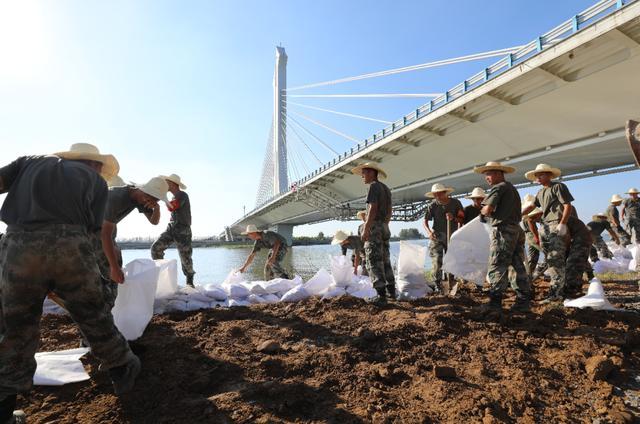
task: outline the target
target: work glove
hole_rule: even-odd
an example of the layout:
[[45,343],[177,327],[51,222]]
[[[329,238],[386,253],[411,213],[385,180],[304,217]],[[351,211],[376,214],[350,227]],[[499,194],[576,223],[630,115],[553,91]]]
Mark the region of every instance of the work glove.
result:
[[167,203],[167,207],[170,212],[172,212],[178,209],[180,205],[179,206],[179,201],[176,199],[173,200]]
[[567,228],[566,224],[563,224],[561,223],[557,225],[556,229],[556,233],[560,236],[564,236],[567,232]]

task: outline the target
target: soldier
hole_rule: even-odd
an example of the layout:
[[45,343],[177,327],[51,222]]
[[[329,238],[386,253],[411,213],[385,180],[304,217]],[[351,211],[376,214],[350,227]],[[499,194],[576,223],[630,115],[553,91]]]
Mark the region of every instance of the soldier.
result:
[[610,204],[607,208],[605,212],[612,226],[613,230],[617,233],[618,237],[624,247],[631,244],[631,240],[630,236],[621,225],[619,214],[617,207],[622,203],[623,199],[618,195],[614,194],[610,200]]
[[622,204],[623,205],[621,213],[622,220],[627,222],[628,233],[634,235],[634,240],[636,244],[640,243],[640,200],[638,197],[639,191],[635,188],[631,188],[626,194],[630,194],[630,197],[625,199]]
[[124,283],[124,275],[122,269],[122,260],[115,239],[117,232],[117,224],[135,209],[144,214],[151,224],[157,225],[160,218],[159,200],[167,201],[166,196],[168,186],[165,180],[159,177],[153,177],[144,185],[130,185],[110,188],[101,233],[102,251],[98,258],[101,271],[104,276],[108,278],[104,288],[107,305],[112,309],[117,295],[117,284]]
[[480,213],[482,206],[482,202],[486,195],[485,191],[480,187],[475,187],[470,195],[465,197],[466,198],[472,200],[473,203],[469,205],[464,208],[464,224],[468,223],[480,215]]
[[[434,199],[427,207],[424,219],[424,227],[430,240],[429,245],[429,251],[432,262],[432,272],[433,282],[438,292],[448,296],[451,285],[453,279],[451,275],[443,276],[442,267],[443,256],[448,247],[448,237],[456,230],[461,227],[465,217],[463,209],[459,200],[450,197],[449,194],[455,190],[450,187],[445,187],[443,184],[437,183],[432,186],[432,190],[424,195]],[[429,220],[433,220],[433,229],[429,228]],[[446,281],[444,285],[442,283],[443,277]]]
[[107,199],[107,186],[105,180],[116,174],[119,168],[117,160],[111,155],[102,155],[94,145],[79,143],[71,146],[70,150],[53,155],[21,157],[0,169],[0,193],[8,193],[0,211],[0,219],[9,226],[0,243],[0,423],[11,422],[17,419],[24,420],[24,414],[14,413],[16,395],[30,390],[36,368],[35,354],[39,344],[39,326],[44,298],[50,291],[63,301],[68,312],[90,344],[92,352],[109,372],[117,395],[130,391],[140,370],[140,361],[131,351],[125,339],[117,329],[104,303],[101,278],[89,233],[99,231]]
[[348,248],[349,249],[353,250],[352,261],[354,269],[354,274],[357,275],[357,269],[360,264],[360,259],[364,252],[364,246],[361,237],[357,235],[348,235],[345,231],[338,230],[334,236],[331,245],[341,245],[342,255],[346,256]]
[[530,282],[524,264],[524,232],[520,226],[521,218],[521,201],[517,189],[509,182],[505,180],[504,174],[514,172],[515,168],[503,165],[498,162],[489,162],[484,166],[477,167],[473,170],[484,175],[487,182],[491,187],[482,203],[483,207],[481,211],[482,215],[488,219],[492,227],[490,238],[490,248],[488,274],[490,285],[489,292],[490,300],[484,309],[488,312],[500,312],[503,293],[509,283],[509,266],[515,271],[515,278],[511,284],[516,293],[516,301],[510,310],[521,312],[529,311],[531,295]]
[[168,208],[171,213],[171,219],[166,229],[155,242],[151,245],[151,253],[152,259],[164,259],[164,252],[172,243],[176,243],[180,258],[183,272],[186,277],[186,284],[194,288],[193,278],[195,273],[193,269],[192,250],[191,215],[189,197],[187,193],[182,190],[186,190],[186,185],[182,183],[180,177],[174,173],[169,176],[159,176],[167,182],[169,190],[173,195],[173,200],[168,204]]
[[351,172],[362,177],[364,183],[368,185],[366,221],[361,236],[364,246],[368,271],[372,284],[378,295],[369,301],[377,305],[385,305],[388,297],[396,299],[395,279],[390,261],[390,235],[389,224],[392,212],[392,204],[391,193],[388,187],[378,180],[387,178],[386,172],[374,163],[365,163],[352,169]]
[[[358,227],[358,235],[361,239],[363,233],[366,220],[366,216],[367,212],[368,211],[364,210],[357,212],[356,217],[363,222]],[[363,248],[361,253],[360,262],[362,269],[362,276],[369,276],[366,263],[366,253]]]
[[248,225],[243,235],[248,235],[251,239],[255,241],[252,251],[239,271],[244,273],[253,260],[257,252],[263,248],[271,249],[270,250],[264,269],[264,277],[267,281],[276,277],[286,279],[290,278],[281,263],[287,253],[288,249],[286,240],[278,233],[271,231],[259,231],[255,225]]
[[[539,219],[543,211],[534,209],[534,211],[527,214],[523,213],[522,217],[521,226],[525,234],[525,239],[527,247],[526,254],[526,259],[528,268],[529,276],[532,281],[538,278],[543,273],[545,268],[544,261],[539,263],[540,252],[541,250],[539,236],[536,223]],[[527,194],[524,198],[521,213],[535,202],[535,198],[533,195]],[[540,211],[539,216],[537,211]]]
[[583,275],[586,272],[589,279],[593,278],[593,271],[591,265],[588,260],[592,242],[592,237],[588,227],[578,218],[574,207],[572,205],[572,214],[570,218],[567,222],[568,230],[568,248],[566,258],[566,271],[565,296],[578,297],[582,295]]
[[527,179],[538,182],[543,187],[537,192],[535,203],[524,210],[528,212],[536,206],[543,210],[542,223],[541,242],[547,265],[551,275],[551,286],[548,296],[542,303],[556,302],[562,300],[566,281],[566,262],[568,229],[567,224],[573,212],[572,204],[573,198],[566,185],[562,183],[551,181],[561,175],[561,171],[546,164],[538,164],[535,169],[524,174]]
[[592,245],[590,248],[590,260],[595,263],[599,260],[599,256],[603,258],[612,259],[613,255],[601,235],[604,230],[607,230],[616,244],[620,245],[620,240],[607,219],[609,217],[605,214],[596,214],[592,216],[592,221],[586,224],[591,234],[592,241]]

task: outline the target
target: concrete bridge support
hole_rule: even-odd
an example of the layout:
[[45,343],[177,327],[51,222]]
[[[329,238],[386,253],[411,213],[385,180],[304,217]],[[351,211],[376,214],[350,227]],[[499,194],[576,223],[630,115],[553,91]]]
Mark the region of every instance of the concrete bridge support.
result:
[[294,225],[288,224],[278,224],[274,226],[269,228],[271,231],[275,231],[286,239],[288,246],[292,246],[293,236],[293,231]]

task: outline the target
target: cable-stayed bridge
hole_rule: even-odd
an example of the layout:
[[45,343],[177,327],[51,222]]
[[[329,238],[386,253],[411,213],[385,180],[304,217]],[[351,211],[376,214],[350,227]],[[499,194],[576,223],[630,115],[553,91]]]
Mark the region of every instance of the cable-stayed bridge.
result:
[[[424,194],[435,181],[454,186],[460,197],[485,181],[471,170],[476,165],[497,159],[518,169],[509,180],[524,187],[529,183],[522,174],[542,161],[562,168],[564,181],[637,169],[637,160],[624,135],[625,120],[640,118],[640,0],[603,0],[525,45],[511,48],[289,88],[286,87],[286,54],[283,48],[277,48],[274,82],[274,113],[255,208],[227,228],[227,233],[238,233],[248,224],[255,224],[260,228],[274,228],[290,239],[293,226],[335,219],[354,219],[356,212],[364,207],[366,188],[360,178],[349,173],[352,167],[365,162],[377,162],[390,174],[385,183],[392,189],[394,208],[392,220],[413,221],[422,216],[426,203]],[[344,83],[497,56],[501,59],[443,93],[317,94],[306,91]],[[301,98],[429,98],[428,102],[395,121],[391,121],[300,103]],[[366,140],[360,140],[307,115],[309,110],[374,122],[384,127]],[[322,129],[351,142],[353,147],[340,153],[309,127]],[[320,159],[318,148],[334,156],[329,161]],[[302,154],[316,163],[310,166]]]

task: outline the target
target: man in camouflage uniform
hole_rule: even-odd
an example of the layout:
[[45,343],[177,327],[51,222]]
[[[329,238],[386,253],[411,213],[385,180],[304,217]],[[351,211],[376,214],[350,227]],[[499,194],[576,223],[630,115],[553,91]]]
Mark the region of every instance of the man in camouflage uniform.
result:
[[548,296],[542,303],[557,302],[563,299],[566,280],[566,259],[568,243],[568,229],[567,224],[575,210],[571,204],[573,198],[566,185],[562,183],[551,180],[561,175],[561,171],[546,164],[538,164],[535,169],[527,172],[525,176],[528,180],[537,182],[543,186],[537,194],[534,204],[525,209],[526,213],[531,211],[534,207],[539,207],[543,212],[541,237],[542,247],[551,276],[551,285]]
[[353,250],[352,261],[354,269],[354,274],[357,275],[357,269],[360,264],[360,260],[364,253],[364,245],[360,236],[358,235],[348,235],[345,231],[338,230],[334,236],[332,241],[332,245],[340,245],[343,256],[346,256],[347,252],[349,249]]
[[0,422],[12,422],[15,418],[16,394],[30,391],[36,367],[35,354],[39,344],[39,326],[44,298],[51,292],[60,299],[90,345],[93,354],[110,373],[116,394],[130,391],[140,370],[140,361],[130,350],[127,342],[114,325],[113,318],[105,306],[101,278],[89,233],[97,231],[101,226],[107,198],[107,186],[104,179],[117,173],[118,163],[112,155],[101,155],[96,147],[85,143],[73,144],[70,151],[47,156],[34,156],[22,157],[0,169],[0,193],[8,193],[0,211],[0,219],[9,226],[0,243]]
[[631,245],[631,238],[629,234],[621,225],[619,213],[617,207],[622,203],[623,199],[618,195],[614,194],[611,199],[610,204],[607,208],[605,212],[608,218],[613,229],[616,233],[623,246]]
[[[359,225],[357,234],[362,241],[362,234],[364,230],[366,220],[367,210],[360,210],[355,216],[363,222]],[[360,258],[360,262],[362,269],[362,276],[369,276],[366,262],[366,253],[363,246]]]
[[566,271],[565,296],[578,297],[582,295],[583,276],[586,273],[589,279],[593,278],[593,271],[589,259],[589,254],[592,243],[592,234],[587,226],[578,218],[573,206],[573,214],[567,222],[569,239],[566,261]]
[[[437,183],[432,186],[432,190],[424,195],[434,199],[426,208],[424,220],[423,224],[429,238],[429,251],[432,263],[432,276],[436,291],[447,296],[453,280],[451,274],[443,275],[442,266],[443,258],[448,246],[448,235],[450,235],[463,225],[465,217],[462,205],[458,199],[451,198],[449,195],[454,189],[450,187],[446,187],[442,184]],[[429,225],[429,220],[433,220],[433,229]],[[446,279],[445,284],[441,284],[443,279]]]
[[396,299],[395,279],[390,260],[390,235],[389,224],[392,212],[392,204],[391,193],[388,187],[378,180],[388,177],[385,171],[373,163],[366,163],[352,169],[352,173],[361,176],[365,184],[369,185],[367,197],[367,210],[366,219],[362,233],[367,266],[369,275],[377,296],[369,301],[377,305],[383,305],[387,303],[387,298]]
[[288,250],[287,243],[284,237],[277,233],[272,231],[259,231],[255,225],[248,225],[246,231],[241,234],[248,235],[255,242],[251,252],[244,264],[239,271],[244,273],[249,266],[253,262],[255,255],[263,248],[271,249],[270,250],[264,269],[264,279],[268,281],[276,277],[286,279],[290,279],[290,277],[283,267],[282,262]]
[[590,248],[590,260],[595,263],[599,260],[599,256],[603,258],[611,259],[613,256],[602,236],[602,231],[607,230],[616,244],[620,245],[620,240],[607,219],[608,218],[606,214],[597,214],[592,217],[592,221],[586,224],[591,234],[592,241],[592,245]]
[[193,269],[192,254],[192,244],[191,217],[189,196],[183,190],[187,188],[181,181],[180,177],[175,174],[166,177],[162,176],[168,184],[169,190],[174,196],[173,200],[167,205],[171,214],[171,219],[166,229],[154,243],[151,247],[151,255],[154,260],[164,258],[164,251],[175,241],[181,261],[182,270],[186,278],[186,284],[194,288],[193,278],[195,273]]
[[491,187],[482,203],[483,207],[480,213],[491,223],[490,249],[488,271],[488,279],[490,284],[489,293],[490,301],[483,309],[488,312],[500,312],[503,294],[509,284],[509,268],[512,267],[515,272],[515,277],[510,283],[516,294],[516,299],[511,311],[525,312],[530,309],[531,292],[529,279],[524,264],[524,232],[520,226],[521,216],[521,201],[518,191],[510,182],[506,181],[504,175],[516,171],[513,167],[505,166],[498,162],[489,162],[485,166],[475,167],[474,172],[483,174],[487,182]]
[[122,284],[124,280],[121,254],[115,240],[117,232],[117,224],[135,209],[144,214],[148,221],[154,225],[158,224],[160,217],[159,199],[166,202],[166,193],[169,187],[163,178],[155,177],[142,185],[132,185],[112,187],[109,190],[107,204],[101,231],[101,241],[102,249],[99,249],[98,262],[101,273],[105,277],[104,294],[109,309],[113,308],[117,294],[117,284]]
[[623,205],[621,213],[622,220],[627,222],[627,226],[629,234],[633,235],[635,244],[640,243],[640,200],[638,196],[640,192],[635,188],[631,188],[626,194],[630,194],[630,197],[625,199],[622,204]]

